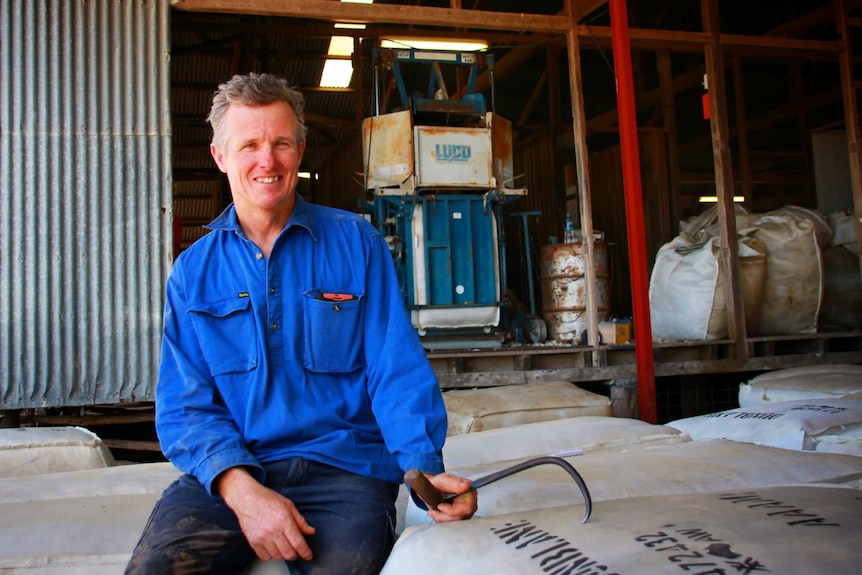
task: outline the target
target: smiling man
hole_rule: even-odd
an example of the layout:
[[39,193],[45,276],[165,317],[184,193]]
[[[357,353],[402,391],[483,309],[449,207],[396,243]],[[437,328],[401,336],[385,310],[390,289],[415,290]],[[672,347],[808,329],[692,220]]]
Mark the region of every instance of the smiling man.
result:
[[208,226],[212,231],[180,255],[168,280],[160,374],[156,392],[156,425],[163,452],[185,474],[163,493],[127,567],[126,573],[239,573],[256,557],[286,560],[292,574],[372,574],[380,571],[394,543],[395,501],[405,470],[420,469],[441,491],[462,494],[428,513],[436,522],[464,519],[475,513],[477,502],[468,480],[444,473],[442,450],[448,424],[440,390],[420,343],[407,317],[387,245],[381,235],[359,215],[307,203],[294,192],[305,144],[302,95],[276,75],[252,74],[236,77],[218,87],[208,119],[213,128],[212,157],[229,182],[234,203]]

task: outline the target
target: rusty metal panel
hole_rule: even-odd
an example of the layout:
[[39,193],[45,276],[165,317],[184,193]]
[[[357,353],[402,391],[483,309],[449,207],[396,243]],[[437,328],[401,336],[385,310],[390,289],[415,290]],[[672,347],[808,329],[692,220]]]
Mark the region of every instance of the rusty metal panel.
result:
[[365,188],[369,190],[374,188],[397,187],[408,181],[414,175],[413,136],[410,110],[406,110],[367,118],[363,122],[363,163],[366,175]]
[[515,188],[515,179],[513,157],[513,135],[511,122],[499,115],[489,112],[486,116],[488,125],[491,131],[493,162],[493,173],[498,188]]
[[0,1],[0,276],[0,410],[114,403],[152,399],[158,363],[164,282],[171,262],[171,179],[169,91],[169,3],[165,0],[89,0],[85,2],[46,2],[42,0]]

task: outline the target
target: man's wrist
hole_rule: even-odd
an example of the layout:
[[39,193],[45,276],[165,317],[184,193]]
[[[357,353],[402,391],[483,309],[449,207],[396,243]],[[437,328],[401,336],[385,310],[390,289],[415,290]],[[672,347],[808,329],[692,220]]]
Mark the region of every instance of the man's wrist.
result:
[[220,495],[230,507],[232,495],[245,489],[242,487],[248,485],[250,481],[257,485],[257,480],[243,467],[233,467],[227,469],[218,475],[213,482],[215,487],[214,491]]

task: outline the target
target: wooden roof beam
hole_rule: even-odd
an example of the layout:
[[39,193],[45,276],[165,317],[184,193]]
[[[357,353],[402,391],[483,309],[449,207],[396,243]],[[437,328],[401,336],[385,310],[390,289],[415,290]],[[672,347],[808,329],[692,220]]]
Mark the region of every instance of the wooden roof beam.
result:
[[[518,12],[501,12],[452,8],[442,8],[395,4],[361,4],[336,2],[325,0],[293,0],[286,2],[279,0],[171,0],[175,9],[188,11],[249,14],[371,24],[381,23],[434,26],[522,32],[566,33],[571,27],[570,20],[566,16],[533,14]],[[603,2],[596,0],[581,0],[582,4],[600,6]]]

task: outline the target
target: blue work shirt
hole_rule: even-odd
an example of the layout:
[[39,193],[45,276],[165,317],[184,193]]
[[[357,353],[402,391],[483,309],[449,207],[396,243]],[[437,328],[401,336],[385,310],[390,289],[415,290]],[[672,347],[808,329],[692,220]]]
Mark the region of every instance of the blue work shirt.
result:
[[244,466],[261,482],[264,475],[261,463],[293,457],[307,458],[370,477],[401,484],[404,471],[414,468],[430,473],[443,472],[442,450],[448,422],[439,386],[416,333],[408,319],[387,244],[382,236],[360,215],[304,202],[297,194],[295,209],[267,259],[256,245],[245,237],[232,205],[207,227],[213,230],[179,255],[167,283],[161,367],[156,392],[156,426],[163,453],[182,471],[195,475],[213,495],[213,480],[229,467]]

